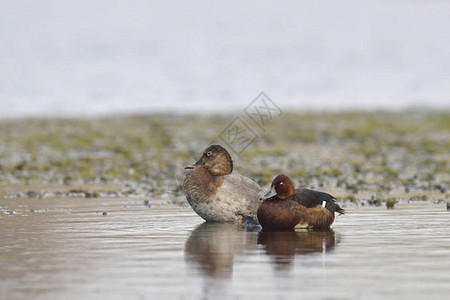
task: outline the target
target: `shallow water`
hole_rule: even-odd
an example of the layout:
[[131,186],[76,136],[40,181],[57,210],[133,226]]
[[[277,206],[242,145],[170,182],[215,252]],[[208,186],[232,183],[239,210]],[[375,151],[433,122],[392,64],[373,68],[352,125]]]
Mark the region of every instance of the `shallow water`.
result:
[[78,299],[82,298],[123,299],[208,299],[229,298],[233,299],[290,298],[335,299],[445,299],[450,292],[450,214],[442,205],[424,204],[400,207],[389,211],[384,208],[348,208],[348,215],[338,217],[331,232],[312,232],[306,231],[270,233],[247,232],[237,226],[229,224],[206,224],[189,209],[157,201],[153,201],[148,208],[141,199],[81,199],[67,198],[21,199],[1,199],[0,228],[0,299]]

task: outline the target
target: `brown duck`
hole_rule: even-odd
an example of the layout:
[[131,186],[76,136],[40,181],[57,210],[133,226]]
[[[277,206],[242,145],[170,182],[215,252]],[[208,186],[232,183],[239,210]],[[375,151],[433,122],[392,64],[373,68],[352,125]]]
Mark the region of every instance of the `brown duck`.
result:
[[280,174],[273,180],[270,191],[259,199],[264,201],[257,211],[258,220],[264,230],[291,230],[297,227],[305,227],[315,229],[329,229],[335,218],[335,213],[344,214],[345,212],[335,201],[334,197],[326,193],[308,189],[295,189],[293,183],[289,177],[284,174]]

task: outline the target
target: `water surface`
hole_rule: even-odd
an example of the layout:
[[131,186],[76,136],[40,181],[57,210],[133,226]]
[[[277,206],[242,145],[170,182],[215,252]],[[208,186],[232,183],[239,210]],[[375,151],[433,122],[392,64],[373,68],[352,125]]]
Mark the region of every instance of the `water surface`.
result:
[[80,199],[66,198],[22,199],[2,199],[0,219],[0,299],[108,299],[218,299],[222,298],[241,299],[287,298],[336,299],[444,299],[450,293],[450,215],[442,205],[424,204],[403,206],[390,211],[383,208],[348,208],[348,215],[337,218],[332,230],[325,232],[300,231],[296,232],[248,232],[232,224],[206,224],[188,208],[179,207],[162,201],[150,201],[151,207],[145,206],[142,199]]

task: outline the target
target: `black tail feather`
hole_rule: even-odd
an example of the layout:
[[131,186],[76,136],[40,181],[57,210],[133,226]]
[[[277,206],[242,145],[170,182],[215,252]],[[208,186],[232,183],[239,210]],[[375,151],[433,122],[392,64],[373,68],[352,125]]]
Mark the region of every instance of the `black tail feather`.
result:
[[332,195],[331,198],[328,203],[327,201],[326,207],[330,210],[330,211],[340,213],[338,214],[342,215],[346,213],[344,209],[339,206],[335,201],[336,200]]
[[336,205],[336,209],[335,211],[339,213],[341,215],[345,214],[347,212],[337,204]]

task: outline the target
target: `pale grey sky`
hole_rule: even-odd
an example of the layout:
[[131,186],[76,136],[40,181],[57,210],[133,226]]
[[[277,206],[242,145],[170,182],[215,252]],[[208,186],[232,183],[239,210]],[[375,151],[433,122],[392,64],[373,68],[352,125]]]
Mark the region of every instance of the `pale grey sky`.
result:
[[48,1],[5,0],[0,3],[0,117],[32,115],[91,114],[156,111],[220,111],[243,108],[262,90],[283,108],[308,109],[383,108],[399,109],[412,106],[450,107],[450,3],[445,1],[225,1],[218,3],[211,1]]

